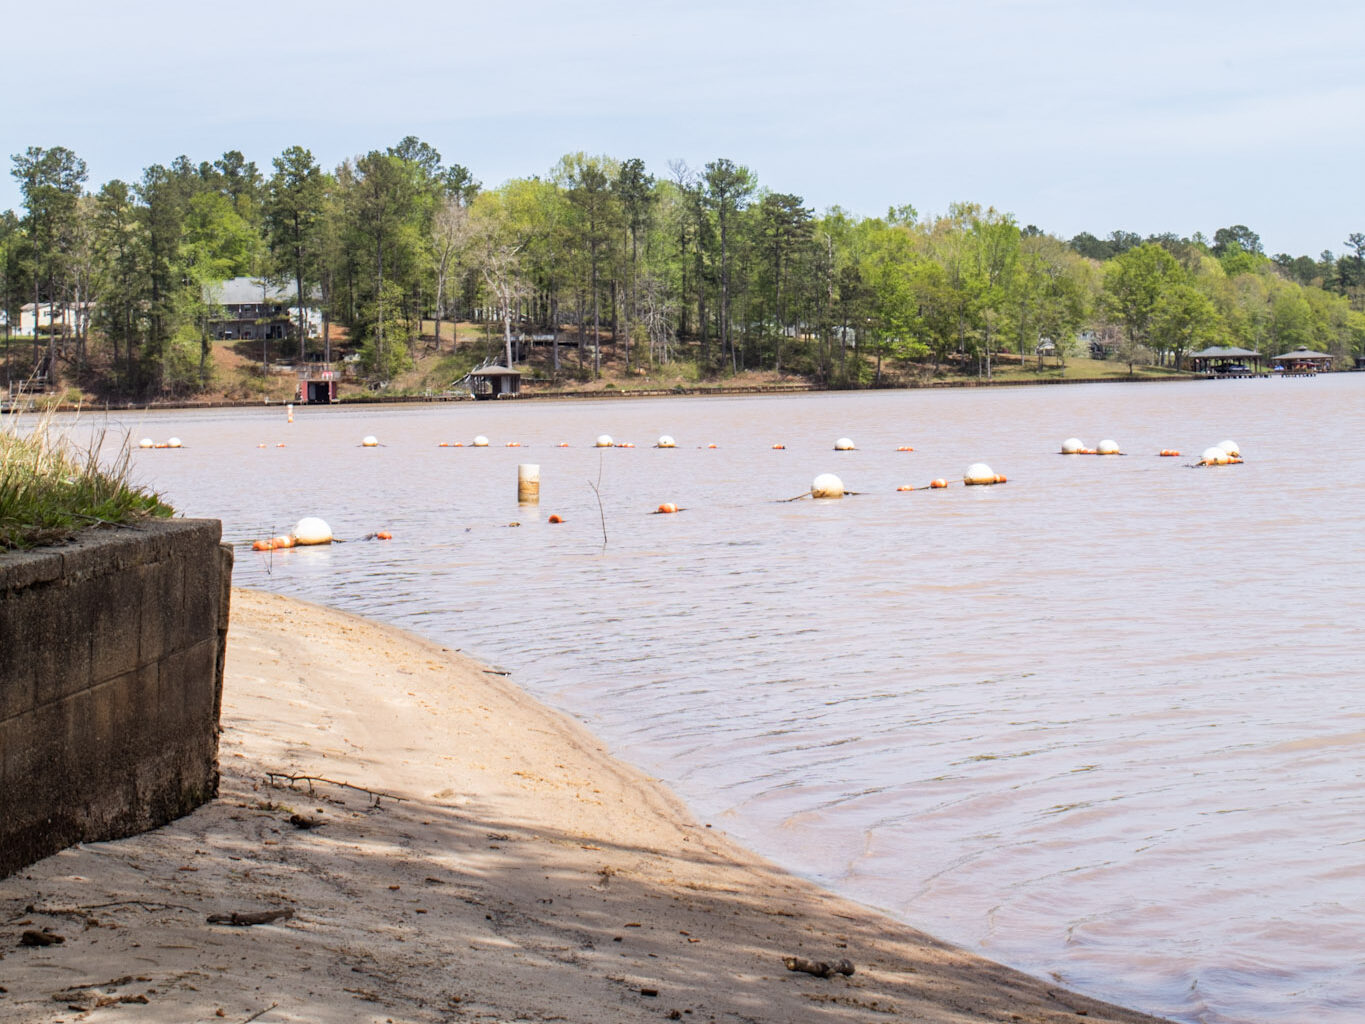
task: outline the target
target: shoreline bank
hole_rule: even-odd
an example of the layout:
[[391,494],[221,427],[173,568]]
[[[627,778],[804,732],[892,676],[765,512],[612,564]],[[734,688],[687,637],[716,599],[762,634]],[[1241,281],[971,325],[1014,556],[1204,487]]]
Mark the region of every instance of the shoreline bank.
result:
[[[574,389],[540,393],[523,393],[511,400],[517,403],[605,398],[616,399],[758,396],[772,394],[884,392],[889,391],[924,391],[985,388],[1036,387],[1094,384],[1121,384],[1223,379],[1199,374],[1184,373],[1156,376],[1061,378],[1033,380],[986,380],[976,379],[946,380],[890,387],[836,388],[814,384],[656,388]],[[51,407],[57,412],[82,412],[157,411],[280,407],[296,403],[285,401],[186,401],[161,402],[91,403],[59,403]],[[475,401],[471,396],[450,396],[433,394],[386,396],[374,395],[345,397],[327,407],[341,407],[422,404],[437,405]],[[36,397],[22,411],[29,412],[48,407]]]
[[[220,797],[195,814],[142,837],[72,848],[1,881],[0,1017],[19,1022],[134,1019],[152,1002],[160,1020],[428,1022],[461,1020],[692,1021],[1075,1021],[1151,1024],[1155,1018],[1081,997],[945,944],[783,872],[698,821],[665,787],[615,759],[578,723],[534,701],[499,673],[422,638],[348,614],[258,591],[234,590],[223,702]],[[856,973],[823,978],[785,969],[785,957],[852,962]],[[61,944],[19,948],[20,932],[45,929],[63,937]],[[208,923],[210,915],[281,915],[252,927]]]

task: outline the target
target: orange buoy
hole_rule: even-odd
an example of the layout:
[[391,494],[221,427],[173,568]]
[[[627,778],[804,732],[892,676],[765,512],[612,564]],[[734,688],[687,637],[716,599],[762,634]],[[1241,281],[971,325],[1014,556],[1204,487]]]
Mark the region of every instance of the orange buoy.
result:
[[773,450],[785,450],[786,445],[778,443],[771,446]]
[[392,533],[388,531],[378,531],[375,535],[376,539],[381,540],[388,540],[392,539]]
[[271,550],[273,544],[269,541],[263,540],[255,540],[252,545],[252,550],[257,551],[262,551]]
[[897,492],[912,491],[916,489],[911,485],[901,485],[897,487]]
[[676,513],[678,510],[677,504],[671,502],[667,502],[659,505],[656,511],[659,514],[667,514]]
[[916,449],[910,446],[898,446],[897,451],[900,452],[912,452]]
[[1002,474],[996,474],[995,479],[995,483],[999,484],[1003,484],[1007,482],[1006,476]]
[[946,479],[940,478],[936,478],[930,482],[929,487],[933,489],[948,488],[948,483]]
[[279,448],[283,448],[286,447],[285,443],[277,443],[275,447]]
[[260,443],[256,446],[260,449],[264,449],[268,446],[264,443]]
[[557,514],[551,514],[548,518],[547,522],[551,524],[560,524],[564,522],[563,518]]
[[291,548],[295,546],[295,541],[292,536],[284,535],[275,537],[271,542],[272,547],[277,549],[284,548]]
[[1093,448],[1083,448],[1078,451],[1079,454],[1093,455],[1098,454],[1097,449]]
[[561,448],[566,448],[570,446],[568,441],[560,441],[557,446]]
[[504,446],[511,448],[521,447],[522,446],[520,442],[510,441]]
[[719,447],[715,442],[707,444],[705,448],[711,449],[715,449]]

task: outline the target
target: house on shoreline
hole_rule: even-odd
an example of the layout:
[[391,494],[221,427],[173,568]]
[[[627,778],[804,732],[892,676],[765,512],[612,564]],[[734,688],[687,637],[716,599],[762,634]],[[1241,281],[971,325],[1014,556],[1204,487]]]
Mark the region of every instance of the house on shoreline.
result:
[[1263,358],[1259,353],[1239,347],[1220,347],[1214,346],[1191,354],[1186,357],[1192,370],[1197,373],[1214,373],[1240,375],[1263,372],[1261,365]]
[[[209,333],[214,340],[283,340],[294,335],[293,325],[298,314],[295,288],[274,285],[261,278],[237,277],[203,289],[205,302],[217,308],[209,317]],[[318,309],[304,306],[306,338],[318,337],[321,330],[321,315]]]
[[1310,350],[1300,345],[1297,349],[1272,357],[1271,361],[1274,368],[1283,372],[1296,373],[1315,373],[1331,369],[1333,358],[1330,354]]

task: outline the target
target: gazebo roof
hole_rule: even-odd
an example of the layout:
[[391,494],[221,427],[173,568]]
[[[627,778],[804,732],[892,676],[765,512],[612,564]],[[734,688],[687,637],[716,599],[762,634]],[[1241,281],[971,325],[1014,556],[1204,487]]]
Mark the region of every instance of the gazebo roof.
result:
[[1237,359],[1250,357],[1258,359],[1258,353],[1239,347],[1215,347],[1207,348],[1199,352],[1193,353],[1188,358],[1195,359],[1215,359],[1220,358]]
[[1333,358],[1328,354],[1310,350],[1302,346],[1297,349],[1283,354],[1272,357],[1275,360],[1291,360],[1296,359],[1319,360],[1329,359]]
[[521,376],[523,372],[514,368],[510,368],[499,365],[484,367],[477,370],[471,371],[470,376],[477,377]]

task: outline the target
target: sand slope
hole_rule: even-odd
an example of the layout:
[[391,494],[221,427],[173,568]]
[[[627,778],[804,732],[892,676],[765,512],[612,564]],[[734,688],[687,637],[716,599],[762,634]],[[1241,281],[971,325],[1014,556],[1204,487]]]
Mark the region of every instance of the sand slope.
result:
[[[697,1021],[1141,1022],[1153,1019],[1075,996],[942,944],[771,867],[699,823],[664,788],[608,757],[595,738],[483,667],[435,644],[341,613],[258,592],[236,590],[233,605],[223,712],[221,797],[174,825],[134,839],[72,848],[0,883],[0,1021],[190,1022]],[[852,961],[856,974],[825,979],[786,970],[783,956]],[[207,923],[210,915],[282,911],[293,915],[249,928]],[[66,941],[45,947],[19,946],[21,932],[47,927]],[[270,772],[332,781],[289,781]]]

